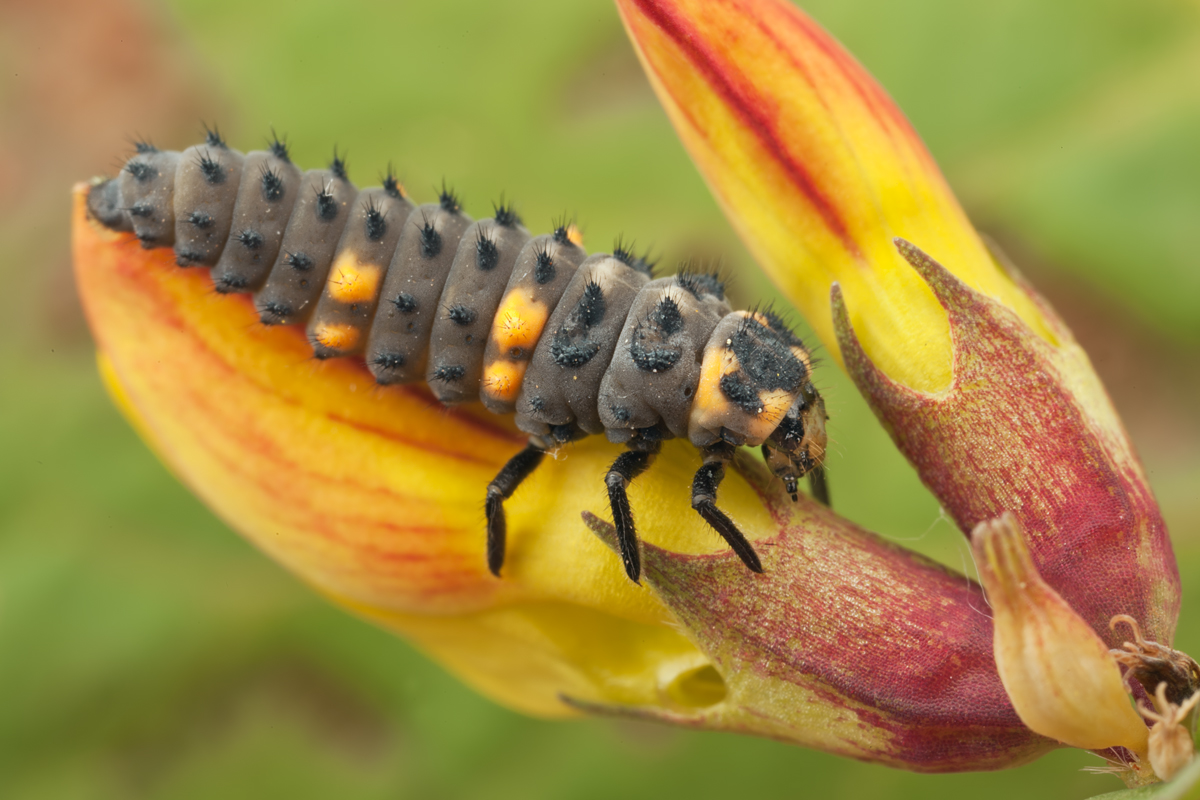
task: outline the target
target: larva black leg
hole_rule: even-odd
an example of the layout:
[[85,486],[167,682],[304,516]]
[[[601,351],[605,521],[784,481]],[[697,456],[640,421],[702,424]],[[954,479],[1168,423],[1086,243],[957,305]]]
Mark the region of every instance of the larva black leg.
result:
[[488,567],[492,574],[499,577],[505,556],[506,540],[506,520],[503,504],[542,461],[546,451],[530,443],[525,449],[510,459],[488,486],[486,504],[487,528],[487,557]]
[[729,545],[748,568],[755,573],[762,573],[763,569],[760,560],[751,544],[727,515],[715,506],[717,488],[725,476],[725,466],[723,461],[716,460],[703,464],[695,474],[692,491],[692,506],[710,526],[716,530]]
[[606,483],[620,551],[626,573],[631,580],[638,584],[640,577],[640,553],[632,514],[627,494],[627,488],[630,482],[646,469],[654,456],[654,452],[638,451],[629,451],[619,455],[610,468],[606,476]]
[[827,507],[831,507],[831,502],[829,488],[825,469],[823,465],[818,465],[812,469],[808,474],[810,491],[813,497]]

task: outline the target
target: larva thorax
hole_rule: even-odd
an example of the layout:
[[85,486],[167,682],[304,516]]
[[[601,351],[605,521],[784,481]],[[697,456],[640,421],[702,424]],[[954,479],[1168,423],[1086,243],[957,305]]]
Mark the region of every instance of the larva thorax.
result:
[[389,170],[379,187],[358,190],[337,154],[328,168],[301,173],[278,138],[267,149],[242,155],[211,130],[203,143],[176,154],[141,143],[117,178],[95,185],[87,202],[92,216],[109,227],[133,232],[143,247],[173,247],[179,267],[210,266],[216,291],[252,293],[263,324],[304,325],[316,358],[360,357],[381,385],[425,381],[437,399],[448,405],[479,400],[495,414],[515,413],[517,426],[530,435],[530,446],[511,460],[488,488],[488,564],[497,575],[504,556],[504,502],[548,450],[599,432],[629,448],[613,465],[606,479],[626,570],[637,581],[640,563],[625,489],[669,437],[687,437],[705,458],[693,485],[693,507],[729,542],[751,569],[762,570],[752,546],[715,504],[716,489],[737,446],[762,446],[767,463],[794,496],[799,476],[820,476],[825,447],[824,405],[811,380],[811,359],[802,342],[772,312],[732,310],[717,276],[689,271],[653,280],[650,264],[619,245],[613,253],[586,255],[575,227],[564,222],[545,235],[532,236],[512,209],[501,203],[490,218],[472,221],[449,190],[435,202],[415,207]]

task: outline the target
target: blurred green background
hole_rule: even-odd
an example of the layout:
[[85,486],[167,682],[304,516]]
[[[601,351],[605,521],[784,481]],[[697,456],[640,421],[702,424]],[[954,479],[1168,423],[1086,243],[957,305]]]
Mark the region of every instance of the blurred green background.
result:
[[[1120,788],[1116,779],[1079,771],[1101,762],[1087,753],[1061,750],[1028,767],[993,774],[919,776],[753,739],[598,720],[549,723],[517,716],[473,694],[402,642],[327,605],[232,533],[168,475],[118,416],[102,391],[69,271],[66,194],[72,181],[118,168],[133,133],[180,150],[198,138],[200,120],[217,121],[237,148],[257,148],[271,126],[288,135],[299,164],[322,165],[335,142],[349,151],[352,178],[364,186],[391,160],[420,201],[445,177],[480,217],[503,189],[538,233],[563,211],[578,215],[590,249],[606,249],[618,233],[653,246],[667,264],[688,256],[720,258],[735,275],[734,299],[745,304],[770,293],[685,155],[643,78],[612,7],[602,0],[499,3],[476,0],[340,4],[301,2],[0,0],[0,270],[8,303],[0,327],[0,795],[7,798],[390,798],[835,796],[1080,798]],[[804,5],[872,70],[909,114],[980,227],[1000,242],[1059,308],[1090,352],[1139,448],[1175,539],[1186,594],[1176,646],[1200,654],[1200,137],[1200,4],[1192,0],[909,0],[814,0]],[[833,415],[831,469],[837,507],[863,524],[964,570],[969,561],[964,541],[896,452],[846,379],[828,364],[820,377]]]

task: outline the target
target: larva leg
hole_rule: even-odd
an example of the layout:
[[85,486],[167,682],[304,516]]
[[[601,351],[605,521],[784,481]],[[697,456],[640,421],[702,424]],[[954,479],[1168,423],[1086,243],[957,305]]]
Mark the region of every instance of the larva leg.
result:
[[828,483],[824,465],[816,465],[808,474],[810,490],[812,497],[827,507],[831,507],[831,501]]
[[543,460],[546,451],[531,442],[525,449],[510,459],[488,486],[486,504],[487,528],[487,557],[488,567],[492,574],[498,577],[505,558],[506,538],[506,522],[503,501],[511,497],[519,486]]
[[717,507],[715,502],[717,489],[725,475],[725,463],[733,456],[732,448],[718,447],[705,449],[705,462],[695,474],[692,491],[692,506],[710,526],[716,530],[751,571],[762,574],[763,567],[753,547],[729,517]]
[[606,476],[606,483],[619,546],[626,573],[631,580],[638,584],[640,576],[640,553],[632,514],[627,494],[627,485],[649,466],[657,452],[656,447],[653,451],[641,450],[622,453],[613,463]]

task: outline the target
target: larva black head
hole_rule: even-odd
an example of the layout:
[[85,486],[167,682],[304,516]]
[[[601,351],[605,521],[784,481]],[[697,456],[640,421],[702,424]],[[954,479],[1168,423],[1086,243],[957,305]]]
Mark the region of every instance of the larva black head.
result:
[[515,211],[511,203],[507,203],[502,197],[498,204],[494,204],[494,218],[497,224],[504,227],[511,228],[521,225],[523,221]]
[[386,235],[387,229],[387,223],[384,214],[375,204],[373,199],[369,199],[364,210],[364,231],[369,241],[380,241]]
[[443,244],[443,238],[433,222],[423,213],[420,230],[420,252],[422,257],[428,259],[433,258],[440,254]]
[[210,129],[206,123],[204,124],[205,134],[205,145],[216,148],[227,149],[227,144],[221,135],[218,126],[214,124]]
[[144,183],[150,181],[158,175],[157,169],[149,163],[135,159],[133,159],[126,163],[124,168],[136,181]]
[[285,162],[290,163],[290,158],[289,149],[285,138],[280,138],[272,128],[270,138],[268,141],[268,151],[275,157]]
[[248,250],[259,250],[263,245],[265,240],[263,234],[253,229],[245,229],[235,234],[234,238]]
[[214,185],[222,183],[225,178],[225,172],[222,167],[219,158],[206,151],[200,154],[198,162],[201,171],[206,181],[210,184]]
[[404,195],[403,188],[394,170],[393,165],[389,162],[385,173],[381,177],[381,183],[384,190],[387,195],[395,199],[401,199]]
[[331,186],[327,186],[317,192],[315,208],[316,215],[320,220],[329,221],[335,219],[338,211],[337,202]]
[[478,269],[482,271],[489,271],[496,267],[499,261],[499,252],[495,240],[489,237],[481,228],[477,236],[476,247],[476,264]]
[[453,189],[448,188],[444,180],[438,194],[439,200],[439,204],[442,209],[450,213],[457,214],[461,212],[461,201]]
[[269,166],[263,165],[261,173],[261,187],[263,198],[268,202],[276,202],[283,198],[285,191],[284,181],[279,172]]
[[651,260],[649,250],[645,251],[640,257],[634,252],[635,243],[631,241],[627,246],[622,237],[618,237],[612,253],[613,257],[632,268],[647,275],[652,275],[653,269],[658,260]]
[[339,156],[336,146],[333,152],[333,156],[328,168],[331,173],[337,178],[341,180],[348,181],[348,167],[344,154]]
[[[756,397],[759,390],[795,392],[808,377],[806,366],[799,361],[791,350],[793,344],[803,346],[792,332],[775,316],[760,311],[756,313],[766,318],[770,324],[765,326],[755,318],[755,314],[745,316],[731,339],[729,347],[737,358],[740,369],[754,389]],[[731,401],[738,402],[735,398],[727,394]]]
[[542,285],[549,283],[555,279],[556,272],[554,260],[547,249],[543,248],[537,251],[534,270],[534,278],[537,284]]
[[711,295],[719,299],[725,299],[725,286],[716,273],[698,272],[686,269],[675,275],[675,283],[698,299],[704,294]]

